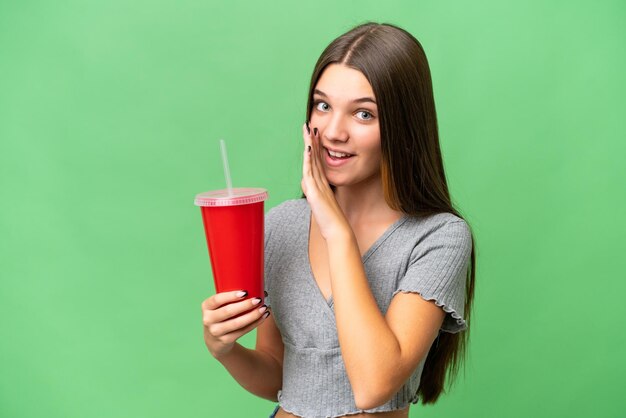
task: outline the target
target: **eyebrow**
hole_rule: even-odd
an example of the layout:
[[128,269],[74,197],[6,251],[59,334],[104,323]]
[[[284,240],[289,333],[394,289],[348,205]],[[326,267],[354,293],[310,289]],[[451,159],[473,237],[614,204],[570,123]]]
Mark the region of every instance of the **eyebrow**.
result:
[[[352,101],[354,103],[359,103],[370,102],[374,104],[376,104],[376,102],[373,98],[369,97],[361,97],[363,98],[359,98]],[[316,89],[314,89],[313,93],[327,98],[329,97],[325,93],[320,90]]]

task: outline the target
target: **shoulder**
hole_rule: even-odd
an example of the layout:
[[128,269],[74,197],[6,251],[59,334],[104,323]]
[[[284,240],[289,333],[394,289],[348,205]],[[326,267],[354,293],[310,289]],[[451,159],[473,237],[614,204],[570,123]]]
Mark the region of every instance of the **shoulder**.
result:
[[409,216],[406,224],[409,229],[416,229],[421,231],[425,236],[435,232],[442,233],[453,233],[467,235],[471,235],[471,229],[468,223],[462,218],[448,212],[443,212],[424,216]]
[[265,216],[267,221],[279,221],[290,218],[295,217],[293,216],[300,217],[304,212],[304,210],[308,208],[308,204],[305,198],[299,199],[293,199],[285,201],[269,209]]
[[[308,233],[307,217],[308,203],[305,199],[291,199],[283,202],[274,207],[270,208],[265,215],[264,229],[265,239],[265,249],[266,267],[270,268],[285,257],[291,258],[300,238]],[[267,281],[271,275],[268,269],[266,276]]]
[[288,230],[287,226],[294,226],[299,224],[304,219],[304,215],[308,209],[308,202],[303,198],[301,199],[293,199],[285,201],[269,209],[265,216],[266,231],[279,230],[287,231]]
[[454,247],[463,252],[471,252],[473,241],[471,227],[464,219],[448,212],[443,212],[424,216],[410,216],[405,225],[405,233],[411,236],[414,240],[414,255],[422,254],[430,250]]

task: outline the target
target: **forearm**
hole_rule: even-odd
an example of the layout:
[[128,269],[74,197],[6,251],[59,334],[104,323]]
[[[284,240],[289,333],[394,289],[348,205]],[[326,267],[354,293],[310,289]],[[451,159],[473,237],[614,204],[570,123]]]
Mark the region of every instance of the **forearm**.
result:
[[260,397],[273,401],[277,401],[277,392],[282,388],[282,367],[277,360],[265,352],[246,348],[236,342],[231,351],[225,355],[218,358],[217,359],[228,371],[233,377],[244,389]]
[[355,394],[355,398],[364,393],[366,398],[371,398],[371,393],[381,393],[380,387],[392,389],[389,382],[400,381],[396,375],[399,371],[396,364],[401,358],[401,350],[397,339],[379,309],[369,286],[363,265],[359,249],[353,234],[347,233],[327,241],[331,281],[339,341],[347,373]]

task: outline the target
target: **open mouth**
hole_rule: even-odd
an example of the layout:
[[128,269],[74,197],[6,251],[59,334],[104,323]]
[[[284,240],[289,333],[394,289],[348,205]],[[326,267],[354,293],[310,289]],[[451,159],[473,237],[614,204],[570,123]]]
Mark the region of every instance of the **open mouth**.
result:
[[354,156],[353,154],[342,153],[329,150],[330,149],[325,148],[326,151],[328,156],[333,160],[345,160],[350,158]]

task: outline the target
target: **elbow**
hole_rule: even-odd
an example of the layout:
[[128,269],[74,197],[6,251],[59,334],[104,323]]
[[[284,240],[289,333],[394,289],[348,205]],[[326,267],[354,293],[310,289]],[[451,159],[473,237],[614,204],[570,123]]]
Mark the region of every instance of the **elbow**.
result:
[[385,387],[378,385],[369,386],[365,385],[364,386],[354,390],[354,398],[357,408],[361,410],[367,410],[372,409],[384,404],[390,400],[393,395],[393,391],[389,387]]

